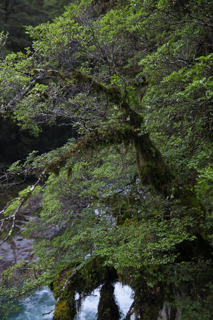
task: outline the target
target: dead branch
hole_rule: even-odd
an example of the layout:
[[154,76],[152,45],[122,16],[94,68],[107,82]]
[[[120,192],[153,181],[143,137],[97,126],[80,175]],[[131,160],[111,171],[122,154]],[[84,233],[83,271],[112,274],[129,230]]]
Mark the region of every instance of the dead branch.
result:
[[0,242],[0,246],[5,242],[6,242],[9,237],[11,234],[15,226],[15,222],[17,213],[18,213],[23,205],[29,198],[33,192],[36,187],[40,182],[43,178],[46,172],[46,169],[44,169],[42,173],[39,176],[39,177],[36,182],[30,189],[27,193],[19,198],[14,199],[10,201],[10,202],[0,213],[1,214],[5,212],[5,211],[13,201],[18,200],[19,200],[19,203],[15,211],[10,217],[6,217],[0,220],[2,225],[3,225],[4,221],[12,219],[12,224],[10,229],[6,237]]

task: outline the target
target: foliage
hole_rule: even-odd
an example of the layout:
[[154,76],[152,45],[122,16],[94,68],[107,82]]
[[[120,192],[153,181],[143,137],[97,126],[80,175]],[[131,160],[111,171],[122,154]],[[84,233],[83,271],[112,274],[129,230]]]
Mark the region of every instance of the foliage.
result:
[[[25,274],[20,266],[10,272],[21,272],[24,282],[17,284],[23,294],[44,284],[50,284],[57,300],[54,319],[68,318],[73,320],[84,298],[100,285],[110,290],[112,296],[107,300],[114,305],[112,283],[118,280],[134,289],[134,302],[125,319],[133,312],[137,319],[157,319],[165,301],[170,311],[170,319],[180,318],[211,319],[213,314],[212,303],[212,206],[213,202],[212,183],[212,91],[212,63],[213,59],[212,42],[213,2],[204,0],[150,1],[107,2],[95,3],[83,0],[69,6],[63,15],[48,23],[27,29],[34,41],[27,53],[12,53],[0,62],[1,113],[3,117],[13,117],[23,129],[29,128],[35,135],[40,132],[42,123],[54,123],[58,117],[63,117],[72,123],[79,135],[79,140],[70,139],[64,146],[36,157],[33,152],[25,164],[15,163],[7,174],[23,172],[39,177],[37,182],[19,196],[18,202],[23,201],[22,210],[32,210],[32,219],[23,233],[34,239],[34,248],[37,259],[29,263]],[[16,203],[12,202],[3,210],[8,219],[12,218]],[[4,287],[1,294],[14,296],[14,289]],[[101,300],[98,316],[101,320],[108,306],[103,309]],[[39,212],[31,209],[31,201],[39,203]],[[6,272],[4,278],[6,284],[11,274]],[[79,301],[74,299],[76,292],[81,296]]]
[[23,49],[30,46],[31,42],[25,31],[24,26],[31,25],[35,26],[39,24],[47,21],[59,15],[64,11],[64,7],[72,1],[64,0],[59,2],[54,0],[50,1],[42,0],[37,1],[21,0],[17,1],[11,0],[2,0],[0,4],[0,31],[4,31],[6,35],[8,32],[9,34],[5,52],[6,53],[13,51],[14,52],[23,51]]

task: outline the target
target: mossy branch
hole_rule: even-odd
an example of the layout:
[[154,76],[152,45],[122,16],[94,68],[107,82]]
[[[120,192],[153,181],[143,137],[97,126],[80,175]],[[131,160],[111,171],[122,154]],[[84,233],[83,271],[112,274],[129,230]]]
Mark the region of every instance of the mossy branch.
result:
[[107,97],[109,101],[117,105],[121,109],[126,112],[126,116],[131,117],[132,123],[134,122],[134,127],[140,127],[141,123],[141,119],[143,122],[143,116],[131,109],[129,105],[126,101],[126,93],[122,94],[118,87],[114,86],[108,86],[97,81],[91,76],[84,73],[77,69],[71,72],[72,73],[68,73],[61,71],[55,70],[37,69],[33,69],[30,73],[31,77],[35,75],[34,81],[49,78],[56,78],[60,79],[65,87],[71,87],[76,84],[82,85],[89,86],[89,90],[96,94],[100,93],[104,93]]
[[176,177],[164,160],[160,152],[152,142],[148,133],[141,135],[138,134],[133,125],[121,124],[119,126],[115,127],[108,126],[100,129],[97,129],[81,138],[79,142],[74,145],[71,149],[58,158],[52,161],[52,163],[48,165],[48,170],[58,174],[61,168],[65,166],[66,162],[77,154],[85,154],[85,152],[94,150],[117,144],[134,145],[136,150],[136,162],[138,169],[140,181],[144,185],[150,185],[155,189],[157,193],[162,194],[166,199],[173,200],[179,200],[181,205],[194,210],[195,214],[200,218],[203,218],[205,214],[205,210],[194,193],[184,186],[181,180]]
[[[181,205],[191,208],[196,208],[197,214],[200,218],[204,216],[205,211],[193,192],[190,191],[174,174],[164,160],[160,152],[151,140],[148,133],[141,134],[140,128],[144,126],[144,122],[143,115],[133,110],[128,103],[124,94],[116,87],[105,85],[97,81],[92,77],[83,73],[79,70],[75,70],[68,74],[60,71],[52,70],[37,70],[51,77],[55,77],[59,78],[65,83],[69,83],[70,86],[77,84],[81,84],[89,85],[89,90],[96,94],[101,92],[106,95],[110,102],[115,103],[123,112],[122,123],[117,126],[106,126],[95,130],[81,138],[79,142],[67,152],[54,161],[48,166],[48,170],[59,173],[61,167],[65,165],[68,160],[78,153],[82,153],[87,151],[96,149],[99,147],[105,147],[112,145],[124,143],[127,145],[131,143],[134,144],[136,151],[136,162],[138,169],[140,179],[143,185],[152,185],[155,190],[163,195],[167,198],[179,200]],[[38,73],[33,71],[34,75]]]

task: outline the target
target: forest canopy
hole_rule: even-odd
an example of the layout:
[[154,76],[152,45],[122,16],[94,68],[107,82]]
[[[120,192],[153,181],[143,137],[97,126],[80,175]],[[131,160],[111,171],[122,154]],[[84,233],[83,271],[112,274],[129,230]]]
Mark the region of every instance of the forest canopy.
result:
[[[164,0],[98,1],[82,0],[70,5],[60,17],[36,27],[29,26],[25,28],[32,39],[32,46],[24,53],[11,53],[0,60],[0,111],[2,117],[11,119],[23,129],[28,129],[36,136],[40,134],[43,124],[53,125],[60,116],[67,123],[67,131],[74,127],[79,139],[71,138],[61,147],[40,155],[33,150],[26,159],[21,159],[2,171],[1,184],[2,192],[12,184],[27,176],[34,177],[34,182],[13,199],[0,211],[2,227],[4,231],[1,244],[8,240],[15,231],[16,221],[25,211],[30,212],[31,218],[22,234],[34,239],[34,259],[28,263],[22,262],[4,272],[1,293],[2,315],[11,298],[18,298],[30,293],[44,285],[49,285],[53,291],[56,301],[53,320],[71,320],[76,316],[85,297],[91,294],[94,289],[102,285],[97,319],[120,319],[120,312],[113,298],[113,284],[118,281],[131,287],[134,292],[134,301],[124,319],[128,320],[133,313],[136,319],[157,320],[163,307],[166,311],[168,319],[212,319],[213,313],[212,209],[213,203],[213,155],[212,151],[213,127],[213,109],[212,105],[213,89],[213,1],[203,0]],[[17,277],[17,272],[21,281],[13,280],[13,286],[9,285],[12,277]],[[2,34],[2,45],[6,40],[6,35]]]

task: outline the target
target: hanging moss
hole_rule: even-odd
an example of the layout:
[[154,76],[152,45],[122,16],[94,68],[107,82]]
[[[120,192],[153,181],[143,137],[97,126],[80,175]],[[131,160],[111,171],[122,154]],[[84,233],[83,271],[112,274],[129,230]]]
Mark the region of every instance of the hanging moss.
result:
[[[150,288],[144,280],[142,273],[141,275],[136,284],[135,290],[134,303],[134,307],[135,319],[154,320],[158,320],[160,311],[163,308],[163,304],[165,300],[164,292],[162,291],[160,287],[156,286],[152,288]],[[140,278],[141,281],[139,281]]]
[[204,209],[196,197],[194,193],[190,191],[176,178],[174,174],[166,164],[160,152],[152,142],[148,133],[142,130],[144,123],[143,115],[135,111],[131,108],[118,88],[105,86],[104,84],[98,82],[90,76],[85,74],[78,70],[74,70],[70,76],[70,77],[74,82],[84,84],[90,84],[90,90],[96,93],[100,92],[105,93],[110,101],[117,104],[119,108],[123,110],[123,113],[121,117],[122,123],[116,126],[109,126],[107,125],[98,129],[94,129],[91,133],[87,134],[69,151],[49,165],[49,170],[58,173],[58,169],[65,165],[66,161],[72,157],[77,153],[94,150],[101,146],[102,148],[111,145],[120,144],[125,142],[126,145],[134,142],[136,153],[136,161],[141,182],[144,185],[149,185],[153,187],[157,193],[161,194],[167,199],[180,200],[180,205],[185,206],[193,211],[193,214],[199,218],[199,220],[204,218],[205,214]]
[[114,287],[111,282],[106,282],[102,287],[100,291],[100,299],[98,307],[98,316],[97,320],[116,320],[120,319],[121,315],[119,308],[115,301],[114,291]]
[[[50,287],[54,294],[54,297],[59,300],[56,305],[54,316],[53,320],[73,320],[78,310],[80,310],[81,304],[83,300],[82,298],[90,295],[96,288],[105,283],[112,283],[117,281],[118,277],[116,272],[114,268],[110,268],[103,265],[103,259],[98,258],[89,260],[87,264],[79,270],[75,272],[73,272],[77,266],[71,266],[60,272],[56,275],[54,280]],[[63,290],[64,284],[70,275],[73,275],[68,283],[67,287]],[[78,293],[80,297],[77,302],[75,299],[75,294]],[[114,319],[117,320],[118,318]]]
[[127,145],[133,142],[134,134],[134,129],[132,126],[125,124],[115,127],[109,126],[102,128],[99,130],[97,129],[81,138],[78,143],[71,147],[71,149],[56,159],[51,162],[48,166],[48,170],[54,173],[59,174],[60,169],[66,164],[67,160],[73,157],[80,152],[84,152],[93,150],[98,149],[101,145],[101,147],[108,146],[114,144],[120,144],[124,142]]

